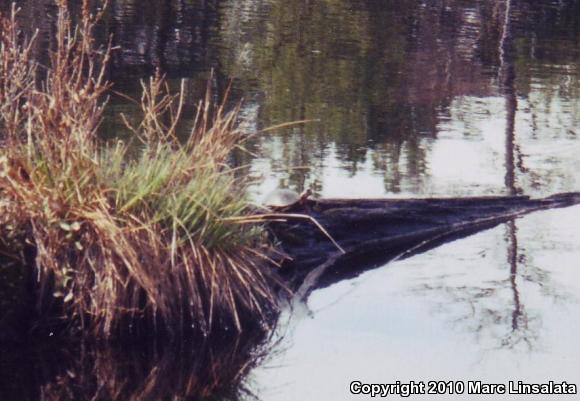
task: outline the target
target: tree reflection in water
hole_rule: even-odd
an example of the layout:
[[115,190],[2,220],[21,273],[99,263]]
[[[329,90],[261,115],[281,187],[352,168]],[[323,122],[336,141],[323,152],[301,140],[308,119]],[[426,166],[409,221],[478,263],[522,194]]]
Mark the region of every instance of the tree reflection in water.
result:
[[[259,127],[305,119],[318,121],[260,138],[250,145],[255,152],[238,160],[242,165],[251,164],[257,154],[262,161],[260,174],[271,170],[284,173],[274,174],[284,184],[298,189],[311,184],[322,193],[329,184],[324,178],[331,163],[352,177],[364,170],[383,178],[385,193],[429,193],[432,178],[433,148],[449,123],[468,138],[479,140],[474,124],[489,117],[453,109],[453,103],[465,98],[486,99],[505,95],[506,78],[514,77],[513,87],[539,129],[555,138],[563,133],[556,127],[541,123],[549,117],[553,99],[575,99],[580,92],[577,51],[579,2],[575,1],[471,1],[413,0],[400,2],[331,0],[316,1],[230,0],[187,1],[161,0],[142,2],[131,0],[110,0],[110,9],[100,29],[103,40],[111,35],[118,47],[110,74],[117,90],[138,91],[138,78],[148,75],[158,66],[172,78],[186,78],[203,82],[211,69],[215,70],[216,86],[223,89],[233,80],[233,100],[244,98],[250,126]],[[41,28],[38,54],[50,49],[52,0],[19,0],[28,26]],[[554,181],[562,177],[534,176],[534,170],[517,172],[513,180],[525,179]],[[578,113],[573,109],[559,112],[570,120],[569,128],[578,123]],[[103,129],[108,135],[118,131],[121,124],[108,123]],[[112,102],[120,110],[135,114],[125,103]],[[513,144],[516,150],[530,138],[521,137]],[[521,155],[514,154],[517,165],[523,168]],[[435,188],[441,193],[447,188]]]

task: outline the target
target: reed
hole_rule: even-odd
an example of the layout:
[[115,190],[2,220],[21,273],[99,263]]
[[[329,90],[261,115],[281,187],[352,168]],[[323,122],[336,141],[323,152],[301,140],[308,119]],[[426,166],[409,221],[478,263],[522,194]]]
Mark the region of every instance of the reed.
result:
[[0,245],[3,253],[33,267],[38,279],[36,293],[38,311],[43,314],[57,299],[66,321],[100,338],[110,338],[126,331],[136,322],[150,322],[155,329],[176,335],[192,329],[206,333],[224,327],[242,331],[245,319],[264,322],[276,307],[275,289],[279,284],[266,255],[268,249],[260,226],[231,223],[232,219],[246,214],[245,181],[235,178],[226,160],[230,152],[242,142],[243,136],[237,125],[237,109],[227,112],[222,105],[213,105],[209,95],[200,101],[191,133],[185,141],[177,139],[176,130],[183,108],[183,87],[179,94],[171,94],[162,76],[158,74],[143,84],[141,104],[143,119],[137,126],[128,125],[141,142],[136,156],[124,142],[104,144],[97,135],[110,86],[105,79],[111,47],[97,47],[92,34],[99,16],[89,13],[88,1],[83,1],[81,21],[73,27],[65,1],[59,0],[55,48],[51,52],[49,66],[41,70],[30,53],[35,40],[21,37],[14,6],[11,15],[2,17],[0,44]]

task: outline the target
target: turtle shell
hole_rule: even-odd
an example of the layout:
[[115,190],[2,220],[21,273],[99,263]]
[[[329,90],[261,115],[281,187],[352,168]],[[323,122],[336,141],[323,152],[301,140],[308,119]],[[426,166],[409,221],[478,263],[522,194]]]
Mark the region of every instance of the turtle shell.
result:
[[286,207],[291,206],[295,204],[300,201],[300,195],[296,192],[292,190],[288,189],[277,189],[267,194],[263,201],[263,204],[268,207]]

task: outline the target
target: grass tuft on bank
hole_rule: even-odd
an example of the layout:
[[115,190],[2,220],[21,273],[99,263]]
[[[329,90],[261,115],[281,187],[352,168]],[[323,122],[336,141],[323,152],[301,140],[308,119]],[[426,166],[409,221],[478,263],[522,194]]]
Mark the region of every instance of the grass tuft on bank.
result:
[[183,91],[171,95],[163,78],[158,75],[143,83],[142,108],[143,118],[139,125],[130,127],[141,142],[137,153],[123,142],[105,144],[96,137],[110,86],[105,79],[111,48],[97,48],[92,34],[99,15],[92,15],[85,0],[79,25],[72,25],[65,0],[56,2],[59,10],[55,46],[46,69],[35,62],[36,39],[24,39],[19,29],[14,6],[11,15],[2,16],[0,38],[0,252],[35,271],[37,310],[41,314],[57,308],[70,324],[100,338],[110,338],[129,330],[133,323],[148,322],[150,326],[175,335],[192,329],[208,333],[219,327],[231,327],[241,332],[245,319],[263,322],[276,307],[274,289],[279,284],[266,256],[267,246],[259,226],[233,223],[226,220],[245,215],[247,208],[244,179],[236,179],[226,161],[231,151],[241,143],[243,136],[237,124],[237,110],[227,112],[222,106],[213,104],[209,95],[200,102],[191,134],[186,140],[177,139],[176,128],[183,110]]

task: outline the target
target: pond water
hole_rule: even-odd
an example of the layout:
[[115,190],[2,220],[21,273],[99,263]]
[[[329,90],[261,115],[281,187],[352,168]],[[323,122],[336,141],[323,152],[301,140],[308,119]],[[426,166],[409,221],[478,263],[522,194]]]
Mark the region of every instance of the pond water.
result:
[[[100,35],[112,34],[117,46],[111,73],[116,89],[134,94],[138,79],[160,67],[173,80],[186,79],[189,106],[202,91],[208,78],[219,94],[231,83],[233,100],[243,99],[243,122],[250,131],[290,121],[310,121],[257,136],[248,143],[249,152],[235,157],[257,181],[251,189],[256,200],[275,187],[312,188],[320,197],[447,197],[498,194],[524,194],[539,197],[580,188],[580,0],[405,0],[317,0],[171,0],[161,1],[111,0]],[[349,393],[349,382],[380,383],[438,380],[480,380],[496,383],[521,380],[530,383],[565,380],[580,387],[580,263],[580,206],[536,213],[314,292],[306,304],[284,313],[273,352],[250,373],[245,385],[261,400],[310,400],[365,399]],[[22,16],[41,29],[41,38],[50,37],[52,2],[47,0],[22,1]],[[111,98],[111,114],[132,111],[132,106],[119,98]],[[416,396],[419,400],[473,399],[466,395]],[[111,118],[102,126],[105,135],[117,135],[120,125]],[[507,395],[487,399],[519,398]],[[569,395],[554,399],[579,399]]]

